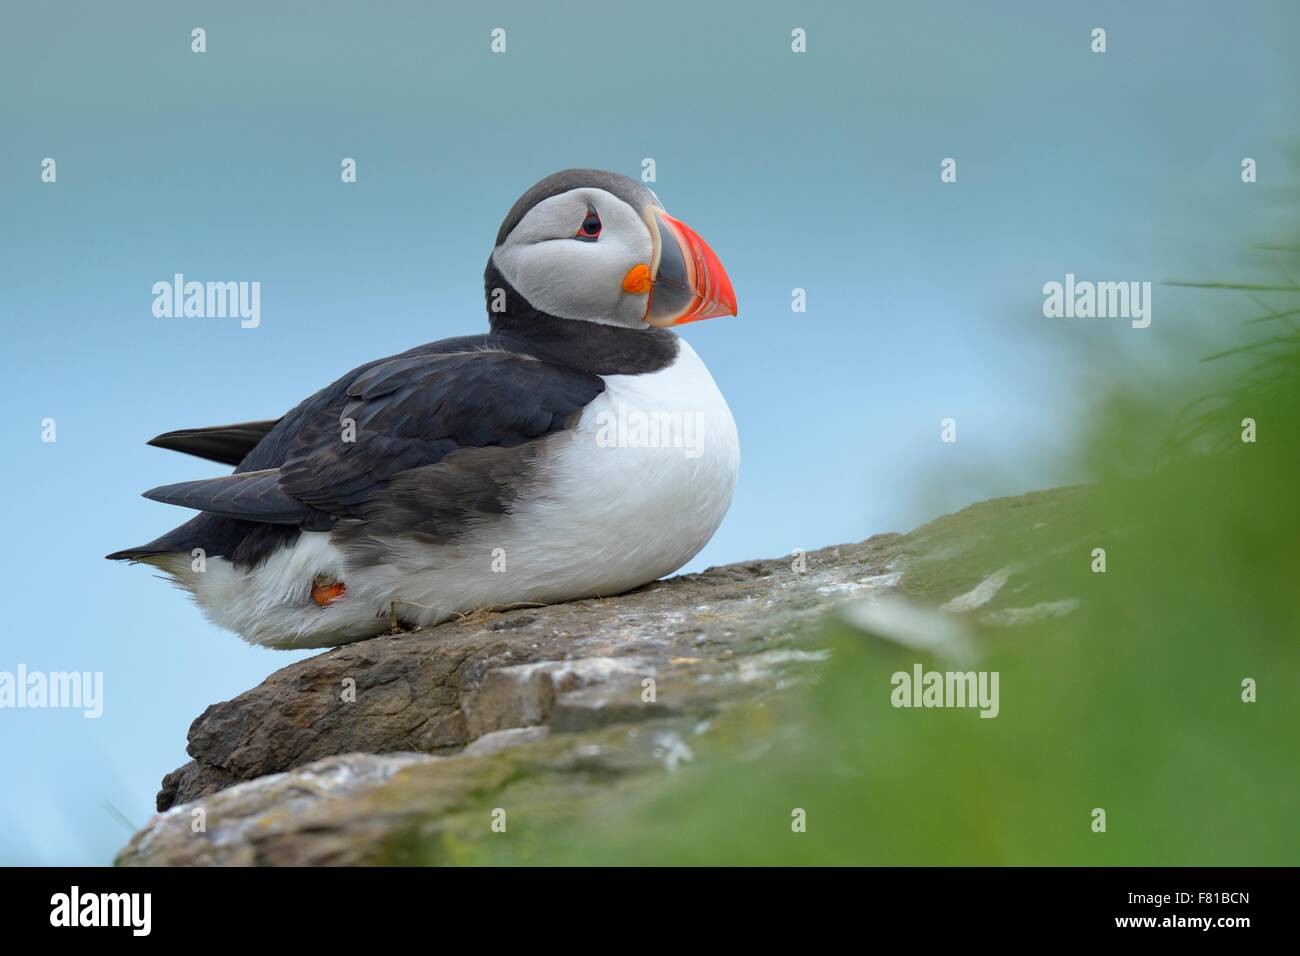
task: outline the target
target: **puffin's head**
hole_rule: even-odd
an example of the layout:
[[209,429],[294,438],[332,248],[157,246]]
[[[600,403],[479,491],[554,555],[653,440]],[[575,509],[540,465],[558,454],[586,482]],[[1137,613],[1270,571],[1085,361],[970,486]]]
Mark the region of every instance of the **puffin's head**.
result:
[[[661,327],[737,313],[732,285],[716,255],[693,230],[667,214],[652,191],[632,178],[600,170],[572,169],[550,175],[523,193],[503,221],[487,268],[488,312],[501,312],[511,292],[525,300],[530,309],[553,316],[632,328]],[[494,272],[504,279],[509,289],[494,289]]]

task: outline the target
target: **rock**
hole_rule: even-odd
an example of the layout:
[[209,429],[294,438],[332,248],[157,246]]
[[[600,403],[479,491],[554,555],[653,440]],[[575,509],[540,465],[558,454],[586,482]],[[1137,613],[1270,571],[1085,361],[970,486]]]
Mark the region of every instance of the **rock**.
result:
[[[117,864],[222,865],[330,864],[341,865],[363,861],[356,851],[359,830],[369,830],[377,840],[391,820],[355,819],[342,828],[336,812],[342,809],[345,797],[368,792],[405,768],[433,763],[441,758],[417,754],[384,755],[350,754],[314,762],[289,773],[273,774],[220,791],[193,808],[178,806],[155,817],[118,856]],[[310,841],[300,841],[301,834],[313,832],[324,818],[333,817],[336,822]]]
[[[544,723],[549,720],[559,700],[569,709],[595,709],[609,703],[638,701],[642,680],[655,677],[655,666],[639,658],[590,657],[569,661],[550,661],[499,668],[489,672],[464,705],[466,728],[471,738],[511,728],[528,727]],[[595,694],[581,697],[580,692],[594,689]]]
[[[1028,530],[1070,515],[1074,488],[979,504],[904,535],[881,534],[862,542],[774,560],[749,561],[661,581],[618,597],[475,615],[423,631],[369,639],[293,663],[232,700],[208,707],[189,728],[189,763],[164,776],[156,816],[119,855],[118,864],[403,862],[401,847],[421,846],[439,860],[482,837],[488,810],[527,807],[531,816],[570,813],[597,795],[632,793],[691,762],[718,722],[737,702],[763,703],[810,678],[827,659],[815,625],[834,607],[881,624],[861,609],[898,598],[988,616],[1021,606],[1033,611],[1071,596],[1033,593],[1012,565],[992,564],[978,551],[982,525],[1009,520]],[[207,831],[194,832],[190,824],[201,809]]]
[[[191,724],[187,750],[193,761],[166,775],[156,803],[160,812],[262,775],[282,772],[337,753],[455,753],[478,737],[511,728],[557,724],[568,731],[688,712],[707,714],[732,691],[740,660],[790,642],[828,607],[880,585],[859,583],[879,574],[900,536],[883,534],[865,542],[807,554],[805,573],[795,572],[786,560],[748,562],[657,582],[620,597],[477,615],[423,631],[361,641],[291,664],[232,700],[210,706]],[[646,679],[655,682],[655,701],[642,701]]]
[[543,739],[549,735],[550,728],[542,726],[514,728],[488,733],[470,743],[462,753],[467,756],[484,756],[500,752],[519,745]]

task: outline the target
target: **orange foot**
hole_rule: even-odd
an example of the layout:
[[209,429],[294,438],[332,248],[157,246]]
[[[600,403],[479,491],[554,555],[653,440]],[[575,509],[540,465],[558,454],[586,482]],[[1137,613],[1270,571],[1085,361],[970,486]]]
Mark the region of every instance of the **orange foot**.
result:
[[314,601],[320,606],[327,606],[340,597],[345,593],[346,587],[343,583],[330,579],[323,575],[318,575],[313,584],[311,595]]

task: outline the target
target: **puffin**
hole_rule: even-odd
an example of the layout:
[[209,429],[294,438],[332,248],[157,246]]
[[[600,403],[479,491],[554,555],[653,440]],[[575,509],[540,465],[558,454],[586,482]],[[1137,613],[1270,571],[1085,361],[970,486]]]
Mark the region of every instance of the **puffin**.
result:
[[358,366],[276,419],[166,432],[147,443],[234,467],[233,473],[156,487],[143,497],[200,512],[154,541],[106,556],[159,569],[188,593],[210,621],[255,645],[284,649],[333,647],[399,629],[416,629],[485,610],[617,595],[675,572],[711,539],[729,508],[739,471],[739,441],[733,415],[703,361],[671,327],[738,312],[732,284],[717,255],[692,228],[668,214],[653,191],[641,182],[613,172],[572,168],[543,178],[516,200],[497,232],[484,277],[488,332],[445,339]]

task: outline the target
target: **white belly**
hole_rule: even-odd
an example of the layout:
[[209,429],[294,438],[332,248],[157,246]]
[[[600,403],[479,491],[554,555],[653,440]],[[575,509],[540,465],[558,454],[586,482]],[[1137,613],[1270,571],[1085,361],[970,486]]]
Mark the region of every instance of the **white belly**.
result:
[[[585,408],[575,428],[549,438],[536,475],[506,516],[445,546],[433,547],[408,540],[392,542],[391,561],[381,566],[351,567],[327,533],[308,533],[252,571],[238,571],[222,559],[209,560],[206,574],[186,574],[183,562],[174,572],[213,621],[255,643],[277,647],[318,647],[344,643],[383,631],[392,603],[404,624],[422,626],[485,607],[532,602],[543,603],[620,593],[678,570],[710,540],[729,508],[739,468],[739,444],[733,417],[709,372],[684,340],[674,365],[654,374],[605,376],[606,390]],[[310,600],[311,581],[319,572],[332,575],[348,587],[342,598],[321,609]]]

